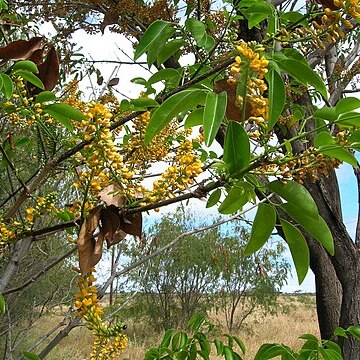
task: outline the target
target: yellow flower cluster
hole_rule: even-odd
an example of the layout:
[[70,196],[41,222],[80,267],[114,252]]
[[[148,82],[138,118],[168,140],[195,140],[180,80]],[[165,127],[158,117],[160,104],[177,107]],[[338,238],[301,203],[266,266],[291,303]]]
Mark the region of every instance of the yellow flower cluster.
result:
[[173,198],[177,190],[183,190],[194,183],[194,178],[198,176],[202,171],[202,164],[198,156],[193,153],[193,143],[189,140],[183,140],[177,148],[173,164],[164,171],[160,179],[155,181],[153,184],[153,188],[148,197],[150,202],[154,202],[167,197]]
[[104,323],[102,319],[103,311],[99,304],[96,287],[94,286],[95,278],[91,272],[84,276],[79,276],[78,281],[79,293],[75,295],[75,306],[78,312],[78,316],[82,317],[86,322],[86,326],[93,331],[94,336],[94,340],[90,357],[91,360],[99,360],[116,359],[126,346],[128,339],[121,331],[125,328],[120,324],[116,324],[111,327]]
[[251,137],[256,138],[260,137],[259,129],[264,129],[265,125],[268,120],[268,110],[269,112],[268,99],[262,95],[267,90],[267,86],[263,78],[268,71],[267,67],[269,62],[262,53],[265,49],[262,45],[252,42],[247,43],[242,41],[236,48],[237,52],[241,55],[235,56],[235,63],[233,63],[230,69],[230,73],[232,77],[228,80],[230,84],[235,84],[239,82],[242,76],[246,76],[246,94],[245,101],[243,96],[239,95],[236,100],[236,105],[243,111],[242,121],[247,121],[255,126],[249,134]]
[[[360,17],[360,5],[358,0],[352,0],[348,1],[340,0],[334,0],[333,2],[335,6],[344,9],[345,11],[351,18],[355,19],[359,19]],[[350,22],[349,21],[350,25],[346,27],[352,28],[352,26]]]
[[13,240],[16,234],[13,228],[13,226],[11,226],[8,224],[1,221],[0,224],[0,246],[4,246]]
[[77,188],[89,188],[90,192],[96,194],[102,189],[110,184],[114,178],[115,178],[125,191],[127,187],[132,187],[130,181],[135,173],[123,164],[123,158],[120,154],[119,149],[115,142],[114,135],[110,130],[111,120],[113,115],[104,104],[91,102],[86,110],[85,115],[88,118],[76,126],[80,129],[85,129],[83,136],[84,140],[96,139],[92,143],[86,146],[81,154],[77,155],[77,159],[82,163],[82,170],[78,172],[78,181],[73,185]]

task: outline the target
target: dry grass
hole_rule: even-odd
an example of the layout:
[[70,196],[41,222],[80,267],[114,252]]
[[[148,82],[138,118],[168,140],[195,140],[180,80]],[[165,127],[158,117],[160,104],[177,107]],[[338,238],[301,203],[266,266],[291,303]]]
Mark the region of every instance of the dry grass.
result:
[[[318,336],[319,332],[317,323],[314,297],[302,296],[285,296],[280,300],[282,305],[287,308],[286,313],[282,313],[275,316],[269,315],[264,317],[259,314],[255,314],[250,317],[247,322],[249,330],[242,330],[237,333],[232,333],[243,340],[247,348],[246,360],[252,360],[256,352],[260,345],[264,343],[283,343],[297,350],[303,343],[297,336],[306,333],[312,333]],[[119,359],[143,360],[147,348],[153,347],[160,343],[162,335],[154,332],[150,325],[129,322],[127,330],[130,340],[127,348]],[[92,341],[90,332],[84,328],[77,328],[72,331],[47,357],[48,360],[70,359],[87,360]],[[29,335],[33,339],[36,335],[44,334],[58,323],[62,318],[57,314],[45,318]],[[226,332],[224,315],[220,313],[216,314],[210,314],[211,320],[219,326],[219,331]],[[214,355],[212,359],[218,359]]]

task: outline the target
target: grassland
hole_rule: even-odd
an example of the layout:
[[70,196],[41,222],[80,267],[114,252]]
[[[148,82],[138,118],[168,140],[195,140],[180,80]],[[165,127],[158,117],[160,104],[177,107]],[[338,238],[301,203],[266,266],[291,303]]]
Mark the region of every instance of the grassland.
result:
[[[303,342],[297,336],[306,333],[311,333],[315,335],[319,333],[316,316],[315,297],[308,295],[299,295],[295,296],[281,296],[280,301],[282,311],[275,315],[270,315],[264,316],[260,313],[254,313],[248,319],[245,328],[233,333],[243,340],[247,348],[246,360],[250,360],[254,358],[255,353],[261,344],[274,342],[283,343],[295,349],[299,348]],[[126,331],[130,340],[127,348],[119,359],[143,360],[146,350],[150,347],[158,345],[162,339],[162,334],[155,331],[151,324],[128,321],[128,330]],[[75,328],[46,358],[50,360],[69,359],[86,360],[88,356],[92,341],[92,335],[85,327]],[[43,336],[63,318],[60,313],[54,313],[47,316],[32,329],[28,339],[31,341],[42,334]],[[224,316],[221,312],[214,312],[209,314],[210,320],[216,325],[217,333],[220,334],[226,332]],[[215,354],[211,359],[218,359]]]

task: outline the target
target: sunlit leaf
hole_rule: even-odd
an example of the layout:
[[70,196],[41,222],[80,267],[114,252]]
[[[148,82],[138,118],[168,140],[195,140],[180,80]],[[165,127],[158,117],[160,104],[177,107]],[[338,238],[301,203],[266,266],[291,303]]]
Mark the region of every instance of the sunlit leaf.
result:
[[5,313],[6,307],[6,303],[4,298],[2,294],[0,292],[0,315],[6,314]]
[[283,229],[286,241],[288,243],[289,247],[294,263],[298,278],[299,284],[301,284],[305,278],[307,274],[310,264],[310,256],[308,246],[306,241],[304,237],[300,231],[293,225],[284,219],[280,219],[282,228]]
[[287,203],[280,206],[298,223],[320,243],[324,246],[327,251],[332,255],[334,254],[334,244],[332,234],[326,223],[323,218],[319,215],[318,217],[310,216],[306,212],[290,203]]
[[0,77],[2,81],[2,84],[1,91],[7,99],[10,99],[12,97],[13,91],[13,83],[10,77],[6,74],[0,73]]
[[235,174],[243,169],[249,165],[250,157],[250,142],[248,136],[246,132],[240,123],[232,121],[229,121],[225,138],[224,145],[224,155],[223,157],[225,162],[228,166],[230,174]]
[[194,126],[203,125],[204,108],[200,108],[193,110],[187,117],[184,124],[184,128],[186,129],[190,128]]
[[144,143],[147,144],[174,118],[182,112],[192,109],[198,105],[203,105],[206,97],[206,92],[202,90],[194,89],[188,89],[173,95],[165,100],[163,104],[155,110],[151,117],[145,133]]
[[36,64],[31,61],[27,60],[22,60],[24,61],[19,61],[15,63],[13,67],[13,71],[19,70],[23,70],[38,74],[39,71],[36,65]]
[[181,39],[173,39],[165,44],[160,51],[157,56],[157,64],[160,65],[162,64],[168,59],[179,51],[182,46],[186,45],[185,41]]
[[23,78],[24,80],[29,82],[39,88],[43,90],[45,89],[44,85],[40,79],[35,75],[31,72],[26,70],[20,70],[22,69],[14,71],[14,74]]
[[269,113],[268,130],[271,130],[276,123],[279,117],[282,113],[285,103],[286,98],[285,93],[285,88],[283,80],[280,74],[274,69],[271,69],[266,76],[266,79],[268,83],[269,89],[269,93],[268,97],[269,101]]
[[24,351],[22,353],[25,358],[29,360],[41,360],[41,358],[36,354],[30,352]]
[[152,47],[155,46],[158,40],[169,27],[171,25],[169,22],[161,20],[157,20],[151,24],[145,32],[141,39],[140,40],[136,48],[134,56],[134,60],[136,60],[142,55],[146,52]]
[[35,103],[41,103],[45,102],[52,101],[56,100],[56,96],[53,92],[47,91],[43,91],[37,95],[35,99]]
[[302,185],[294,181],[281,181],[277,180],[272,182],[267,185],[270,190],[274,192],[282,198],[290,203],[302,211],[308,216],[310,216],[316,219],[319,217],[318,213],[318,209],[316,204],[313,198],[306,188]]
[[272,206],[264,203],[260,203],[258,207],[256,215],[253,224],[250,239],[245,249],[244,254],[245,256],[250,255],[259,250],[266,242],[269,238],[275,226],[276,222],[276,212]]
[[206,146],[210,146],[215,138],[216,135],[225,115],[226,108],[227,104],[227,97],[226,92],[224,92],[217,94],[213,92],[209,92],[206,98],[203,116],[203,124],[205,144]]
[[358,98],[352,97],[348,97],[346,98],[340,99],[336,105],[335,108],[336,115],[338,115],[355,110],[359,108],[360,108],[360,99]]

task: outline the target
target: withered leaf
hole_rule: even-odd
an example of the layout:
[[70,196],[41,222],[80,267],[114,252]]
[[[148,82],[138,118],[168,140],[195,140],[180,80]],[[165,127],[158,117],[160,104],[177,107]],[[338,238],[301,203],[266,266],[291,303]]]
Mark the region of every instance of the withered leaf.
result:
[[45,48],[41,48],[36,50],[31,54],[31,55],[29,59],[31,61],[38,65],[42,62]]
[[98,196],[99,200],[104,202],[107,206],[113,205],[119,208],[123,207],[125,205],[126,201],[126,200],[125,196],[119,194],[120,189],[118,186],[114,185],[109,185],[99,192]]
[[114,86],[118,84],[119,82],[119,78],[113,78],[110,80],[109,81],[107,85],[110,86]]
[[111,246],[124,239],[127,233],[120,233],[120,218],[117,206],[112,205],[108,207],[103,209],[101,215],[101,232],[104,234],[107,244],[108,249]]
[[236,86],[232,85],[229,84],[226,79],[222,79],[214,83],[214,92],[216,93],[220,93],[224,91],[227,93],[227,100],[228,98],[227,104],[226,115],[229,120],[240,121],[240,111],[239,107],[236,106]]
[[25,60],[29,59],[33,52],[44,47],[44,37],[35,37],[29,40],[21,40],[13,41],[3,48],[0,49],[0,58],[6,61],[11,60],[15,61],[20,60]]
[[38,66],[39,73],[38,76],[43,83],[45,90],[50,91],[55,87],[60,77],[59,60],[58,54],[54,46],[51,46],[44,62]]
[[[78,238],[78,242],[79,264],[81,272],[83,275],[88,273],[92,267],[96,265],[100,261],[101,257],[101,252],[102,251],[98,252],[99,245],[96,240],[93,236],[96,229],[98,228],[102,210],[104,206],[97,206],[90,211],[88,217],[84,222],[81,227]],[[103,237],[102,240],[99,235],[98,241],[100,237],[101,246],[102,248]],[[97,251],[95,254],[95,247]]]
[[139,237],[141,237],[142,231],[142,213],[138,213],[132,214],[125,217],[121,218],[120,223],[120,227],[125,233],[133,235]]

